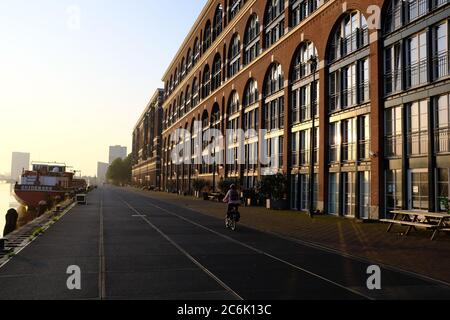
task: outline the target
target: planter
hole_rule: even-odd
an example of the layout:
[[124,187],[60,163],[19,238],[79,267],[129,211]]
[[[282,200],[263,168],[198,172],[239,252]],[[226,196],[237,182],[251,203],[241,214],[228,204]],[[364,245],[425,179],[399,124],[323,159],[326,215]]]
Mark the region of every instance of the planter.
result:
[[277,200],[267,199],[266,202],[266,208],[272,210],[285,210],[288,208],[288,204],[287,200],[281,199],[283,200]]

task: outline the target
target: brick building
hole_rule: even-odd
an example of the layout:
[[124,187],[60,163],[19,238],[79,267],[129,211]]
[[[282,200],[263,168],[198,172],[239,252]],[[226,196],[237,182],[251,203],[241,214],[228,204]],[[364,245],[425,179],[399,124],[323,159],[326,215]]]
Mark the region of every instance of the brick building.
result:
[[144,186],[157,188],[161,188],[161,153],[162,115],[162,105],[164,97],[162,89],[158,89],[154,94],[137,123],[133,132],[132,153],[133,157],[132,178],[133,184],[137,186]]
[[[315,206],[329,214],[366,219],[378,219],[384,216],[387,209],[396,208],[441,211],[440,197],[448,197],[450,158],[449,126],[450,120],[449,102],[450,96],[448,22],[450,15],[450,0],[364,0],[354,1],[332,0],[209,0],[162,78],[165,84],[163,110],[162,155],[162,188],[172,191],[192,192],[192,180],[200,177],[216,182],[222,177],[238,177],[245,188],[252,188],[266,169],[261,164],[191,165],[172,163],[171,154],[175,144],[172,139],[176,129],[183,128],[193,131],[193,121],[202,121],[204,131],[209,128],[267,129],[265,134],[245,138],[245,158],[255,154],[262,158],[262,142],[270,142],[269,155],[277,159],[277,170],[286,174],[289,180],[289,202],[292,209],[308,209],[310,166],[314,161]],[[223,152],[232,152],[236,146],[226,142]],[[310,56],[317,56],[318,64],[315,73]],[[316,138],[311,152],[311,136]]]

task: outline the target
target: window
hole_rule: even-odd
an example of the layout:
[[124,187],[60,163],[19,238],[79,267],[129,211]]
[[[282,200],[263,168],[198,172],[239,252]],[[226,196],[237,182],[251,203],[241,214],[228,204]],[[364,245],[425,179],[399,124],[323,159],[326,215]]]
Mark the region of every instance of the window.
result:
[[244,95],[244,106],[247,107],[253,104],[258,101],[259,97],[257,85],[256,81],[253,79],[251,79],[247,84]]
[[197,80],[198,79],[194,78],[192,86],[192,95],[191,93],[192,99],[192,108],[196,107],[198,105],[199,101],[199,90]]
[[200,47],[201,47],[200,42],[198,39],[197,37],[194,43],[194,48],[193,61],[193,65],[195,65],[198,61],[200,57],[201,52]]
[[206,52],[209,47],[211,46],[212,40],[211,22],[208,20],[205,27],[204,31],[203,48],[203,52]]
[[329,204],[328,208],[329,214],[334,215],[339,215],[339,194],[340,196],[339,187],[339,181],[338,174],[336,173],[330,173],[329,176]]
[[433,27],[433,55],[432,59],[433,71],[433,78],[436,79],[444,77],[449,75],[449,70],[450,66],[449,62],[448,39],[448,25],[447,21],[445,22]]
[[370,117],[369,115],[366,115],[359,117],[358,143],[359,145],[359,154],[358,159],[361,161],[370,159]]
[[426,170],[410,170],[410,198],[409,209],[418,210],[428,210],[429,204],[428,200],[429,196],[428,171]]
[[371,180],[370,171],[366,171],[362,172],[359,172],[359,218],[362,219],[369,219],[370,217],[371,195],[370,189]]
[[428,153],[428,103],[427,99],[422,101],[412,103],[408,108],[408,155],[424,155]]
[[204,99],[209,96],[209,95],[211,92],[211,77],[210,70],[208,65],[206,65],[204,69],[203,76],[203,81],[202,98]]
[[356,159],[356,118],[346,120],[342,121],[342,161],[345,162],[355,161]]
[[293,168],[299,166],[299,154],[298,150],[299,144],[299,132],[293,132],[291,135],[291,155],[292,153],[291,160],[291,165]]
[[435,147],[437,153],[443,153],[450,152],[450,105],[449,101],[450,97],[449,95],[443,95],[436,98],[435,101],[435,132],[436,138]]
[[407,41],[407,51],[406,80],[406,87],[408,88],[423,84],[427,82],[427,32],[425,31],[410,37]]
[[386,14],[386,19],[384,31],[386,34],[394,31],[398,29],[402,26],[402,18],[403,4],[404,0],[391,0],[388,6],[388,8]]
[[340,150],[341,139],[340,128],[340,123],[338,122],[330,123],[329,138],[330,161],[331,164],[340,162],[339,161],[340,155],[339,149]]
[[222,31],[222,21],[223,9],[221,4],[219,4],[216,9],[213,22],[213,28],[212,41],[215,41]]
[[407,9],[408,17],[408,21],[412,21],[416,19],[421,16],[425,15],[428,11],[428,0],[408,0],[405,2]]
[[233,91],[230,96],[229,104],[227,113],[228,115],[229,116],[234,114],[240,111],[240,108],[239,97],[236,91]]
[[369,64],[368,57],[346,66],[330,74],[329,81],[329,111],[332,112],[351,107],[368,102],[370,98],[369,91]]
[[437,169],[437,201],[438,203],[437,208],[441,211],[447,211],[448,209],[445,205],[445,200],[449,200],[450,198],[449,188],[450,186],[449,174],[450,168],[441,168]]
[[403,184],[402,179],[402,170],[387,170],[386,173],[386,206],[388,210],[395,210],[402,209],[403,205],[402,194],[403,190],[402,188]]
[[229,55],[228,60],[229,60],[228,75],[230,78],[237,74],[239,72],[240,68],[240,58],[241,60],[240,51],[240,42],[238,34],[234,35],[232,39],[231,44],[229,51]]
[[311,66],[309,62],[310,58],[318,55],[317,50],[312,42],[305,42],[300,48],[297,52],[294,58],[294,64],[291,79],[292,82],[295,82],[311,74],[312,73]]
[[318,0],[290,0],[290,4],[291,8],[290,12],[290,25],[291,27],[295,27],[297,25],[312,13],[318,8]]
[[239,11],[241,7],[241,4],[242,0],[229,0],[229,10],[228,8],[229,16],[229,21],[230,21],[236,16]]
[[402,151],[403,147],[402,136],[403,138],[402,129],[402,106],[390,108],[385,111],[385,142],[386,148],[385,152],[387,157],[401,157],[403,153]]
[[333,36],[330,48],[330,61],[335,61],[344,57],[369,44],[369,36],[367,22],[363,15],[357,11],[346,14],[337,28]]
[[211,92],[216,90],[221,86],[222,74],[222,63],[220,55],[216,55],[215,60],[214,58],[213,68]]
[[346,172],[342,174],[343,196],[343,207],[344,211],[343,214],[348,217],[356,217],[356,172]]
[[401,44],[397,43],[385,49],[385,90],[386,94],[391,94],[389,93],[397,92],[402,90],[402,71]]
[[189,47],[187,55],[187,63],[186,70],[188,73],[191,69],[193,65],[193,54],[191,49]]
[[284,34],[284,0],[268,0],[267,4],[265,16],[265,47],[268,48],[280,39]]
[[259,54],[260,48],[260,43],[259,38],[260,28],[258,18],[254,13],[250,19],[247,26],[245,35],[244,40],[244,64],[247,65],[253,61]]
[[269,72],[266,78],[265,89],[265,96],[268,96],[273,94],[283,89],[284,85],[284,78],[282,70],[280,64],[273,64],[269,71]]
[[186,112],[189,112],[191,109],[191,101],[192,93],[189,86],[187,86],[185,96],[185,104]]

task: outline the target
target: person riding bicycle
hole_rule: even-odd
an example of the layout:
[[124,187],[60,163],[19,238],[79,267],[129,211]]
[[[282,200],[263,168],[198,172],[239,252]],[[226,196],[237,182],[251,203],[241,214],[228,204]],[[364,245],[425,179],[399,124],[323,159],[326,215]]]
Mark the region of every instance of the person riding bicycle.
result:
[[236,185],[232,184],[223,201],[224,203],[228,203],[227,217],[229,217],[229,214],[233,211],[231,210],[236,209],[236,213],[238,208],[241,203],[239,194],[237,190]]

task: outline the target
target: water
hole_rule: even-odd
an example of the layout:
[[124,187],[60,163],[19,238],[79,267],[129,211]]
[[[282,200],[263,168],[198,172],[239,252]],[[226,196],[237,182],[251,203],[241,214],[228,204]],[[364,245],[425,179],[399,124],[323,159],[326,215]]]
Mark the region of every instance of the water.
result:
[[20,226],[27,223],[23,220],[29,220],[27,215],[26,208],[20,205],[14,197],[13,194],[13,185],[8,183],[0,182],[0,234],[2,237],[5,224],[5,216],[8,210],[12,208],[16,209],[19,214],[19,218],[18,225]]

